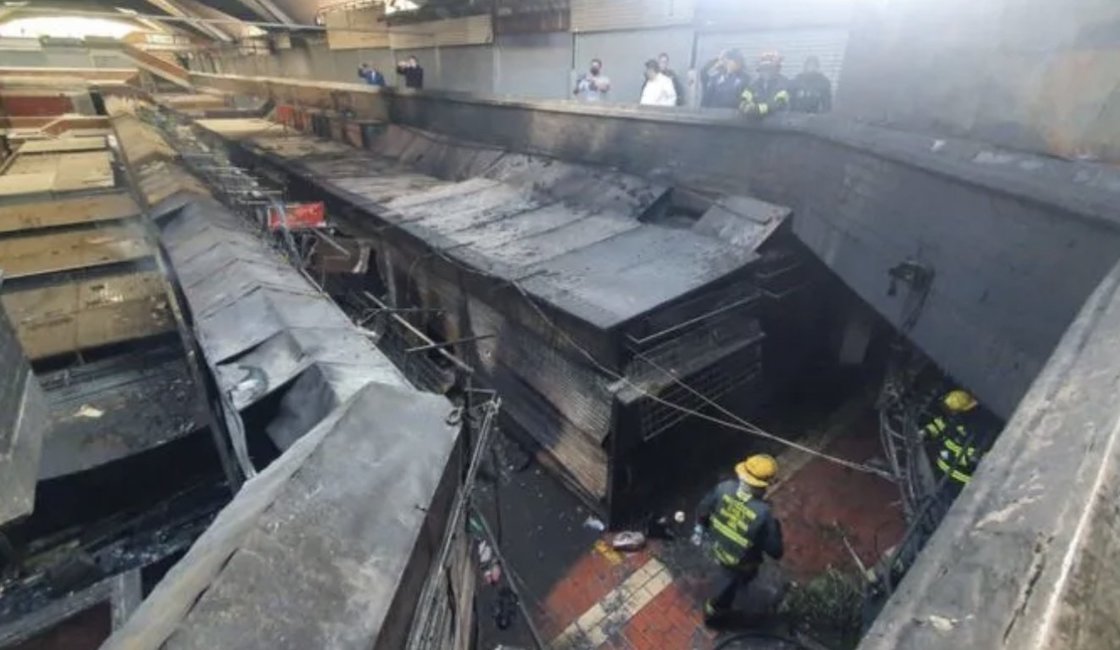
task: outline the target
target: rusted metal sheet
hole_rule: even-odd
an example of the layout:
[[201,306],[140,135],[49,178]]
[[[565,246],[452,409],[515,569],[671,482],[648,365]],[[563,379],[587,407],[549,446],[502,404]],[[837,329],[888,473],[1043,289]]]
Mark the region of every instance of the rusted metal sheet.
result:
[[38,93],[16,94],[8,92],[0,103],[7,114],[15,116],[50,116],[76,112],[74,103],[70,97],[61,93],[42,94]]
[[127,193],[119,192],[99,195],[0,205],[0,233],[11,232],[108,220],[122,219],[139,215],[139,208]]
[[98,266],[134,260],[150,255],[151,249],[139,227],[110,227],[88,230],[24,236],[0,240],[0,268],[9,279]]
[[174,322],[169,311],[162,278],[154,271],[61,284],[47,287],[11,291],[0,296],[0,300],[14,323],[20,340],[29,357],[36,359],[162,333],[174,329]]

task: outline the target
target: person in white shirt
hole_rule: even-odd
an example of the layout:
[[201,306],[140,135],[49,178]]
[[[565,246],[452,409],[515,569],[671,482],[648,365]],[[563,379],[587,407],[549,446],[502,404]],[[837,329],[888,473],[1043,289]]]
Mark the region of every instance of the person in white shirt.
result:
[[671,78],[661,72],[659,61],[650,59],[645,65],[645,71],[646,81],[642,89],[640,105],[667,106],[677,106],[677,93]]

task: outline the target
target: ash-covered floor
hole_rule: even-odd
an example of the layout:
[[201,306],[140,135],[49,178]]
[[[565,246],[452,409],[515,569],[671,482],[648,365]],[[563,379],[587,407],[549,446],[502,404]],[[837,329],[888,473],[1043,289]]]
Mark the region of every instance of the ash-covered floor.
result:
[[[897,488],[886,480],[793,450],[773,449],[783,469],[770,497],[783,524],[786,554],[782,562],[769,564],[736,606],[746,614],[718,632],[704,628],[701,605],[709,595],[713,564],[689,539],[696,504],[705,489],[730,475],[734,461],[759,443],[732,432],[703,432],[712,446],[726,450],[727,462],[711,464],[699,474],[694,465],[668,478],[663,501],[651,505],[651,517],[672,516],[678,508],[688,515],[685,523],[675,527],[676,540],[651,540],[642,551],[627,553],[610,548],[615,531],[597,531],[588,521],[589,511],[514,443],[502,439],[498,456],[503,467],[498,491],[490,479],[480,489],[492,523],[500,520],[502,550],[508,563],[504,570],[518,584],[546,647],[575,650],[602,648],[675,650],[712,648],[729,635],[751,629],[762,635],[727,647],[766,648],[849,646],[854,640],[805,617],[790,598],[779,610],[781,595],[801,589],[819,598],[821,581],[840,574],[858,584],[860,574],[853,551],[866,568],[875,565],[904,534],[905,522]],[[835,400],[791,400],[761,423],[772,430],[801,436],[802,443],[847,460],[868,464],[880,456],[878,422],[869,393],[861,388]],[[479,648],[532,647],[532,638],[519,612],[507,629],[498,629],[497,615],[512,608],[507,598],[503,608],[498,587],[481,586],[478,596]],[[802,636],[803,646],[776,641],[767,635]]]

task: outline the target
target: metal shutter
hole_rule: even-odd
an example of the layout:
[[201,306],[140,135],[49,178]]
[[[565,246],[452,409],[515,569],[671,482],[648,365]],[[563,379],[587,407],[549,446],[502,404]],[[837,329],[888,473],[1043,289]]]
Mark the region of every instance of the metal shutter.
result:
[[493,95],[494,73],[494,51],[489,45],[474,45],[443,48],[439,51],[440,69],[440,85],[431,87],[446,90],[468,92],[483,96]]
[[532,98],[557,99],[569,98],[570,93],[568,83],[572,58],[572,35],[566,32],[537,34],[500,34],[497,39],[497,60],[495,90],[496,94]]
[[692,24],[694,15],[695,0],[571,0],[571,28],[573,32],[620,30]]

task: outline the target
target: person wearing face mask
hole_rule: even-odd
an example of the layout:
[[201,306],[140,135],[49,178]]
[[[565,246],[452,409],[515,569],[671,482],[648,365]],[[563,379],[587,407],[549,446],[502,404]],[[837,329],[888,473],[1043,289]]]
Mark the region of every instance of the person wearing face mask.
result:
[[602,71],[602,62],[598,59],[592,59],[588,73],[582,74],[578,79],[572,95],[583,101],[596,101],[605,100],[610,89],[610,79]]
[[781,73],[782,57],[777,51],[769,51],[762,54],[757,65],[758,76],[748,89],[741,94],[740,110],[745,114],[757,117],[763,117],[773,112],[789,110],[790,104],[789,82]]

